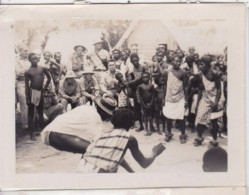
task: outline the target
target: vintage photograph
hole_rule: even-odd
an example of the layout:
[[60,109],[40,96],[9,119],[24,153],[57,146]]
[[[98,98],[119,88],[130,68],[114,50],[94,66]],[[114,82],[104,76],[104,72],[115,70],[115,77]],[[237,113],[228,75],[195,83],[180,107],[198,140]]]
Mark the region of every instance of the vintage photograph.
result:
[[229,168],[228,136],[229,130],[227,111],[228,81],[227,70],[230,65],[228,61],[228,24],[226,19],[167,19],[125,19],[95,20],[85,19],[63,20],[19,20],[14,23],[15,43],[15,100],[16,174],[39,173],[162,173],[174,174],[178,172],[185,173],[227,172]]

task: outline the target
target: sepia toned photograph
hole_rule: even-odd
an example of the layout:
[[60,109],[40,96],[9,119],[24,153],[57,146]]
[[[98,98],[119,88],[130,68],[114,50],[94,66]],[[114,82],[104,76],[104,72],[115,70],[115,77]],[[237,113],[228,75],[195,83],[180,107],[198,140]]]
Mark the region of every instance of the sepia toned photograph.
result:
[[[84,172],[88,173],[139,172],[174,172],[179,168],[187,172],[227,172],[227,136],[228,132],[226,111],[227,101],[227,51],[226,20],[180,20],[172,21],[150,20],[108,20],[40,21],[32,22],[27,20],[15,22],[16,59],[16,173],[37,173]],[[185,153],[180,153],[184,147]],[[62,161],[58,167],[57,161]]]
[[[33,10],[21,7],[20,12],[24,14],[18,18],[10,8],[10,19],[3,21],[3,32],[9,35],[3,43],[7,49],[1,48],[4,63],[9,64],[6,72],[11,72],[12,76],[3,75],[4,85],[10,88],[3,93],[7,94],[3,102],[4,108],[10,111],[4,117],[4,129],[10,129],[4,133],[2,144],[8,146],[1,156],[10,155],[3,160],[4,165],[1,169],[6,176],[11,169],[11,174],[7,176],[4,182],[8,187],[10,183],[18,187],[82,188],[119,188],[193,186],[226,186],[236,183],[243,186],[244,178],[244,138],[245,131],[244,98],[244,71],[243,22],[228,16],[229,11],[233,13],[241,13],[238,18],[243,18],[242,7],[227,6],[222,16],[216,15],[221,7],[202,6],[203,14],[197,17],[196,7],[160,5],[140,6],[82,6],[86,13],[72,7],[72,15],[62,9],[56,13],[52,13],[50,7],[42,7],[32,18],[27,16]],[[128,14],[122,16],[121,9],[126,9]],[[208,10],[212,10],[214,14],[210,15]],[[241,38],[236,40],[234,34]],[[237,165],[232,159],[237,159]],[[99,16],[92,14],[99,12]],[[102,9],[108,12],[107,16]]]

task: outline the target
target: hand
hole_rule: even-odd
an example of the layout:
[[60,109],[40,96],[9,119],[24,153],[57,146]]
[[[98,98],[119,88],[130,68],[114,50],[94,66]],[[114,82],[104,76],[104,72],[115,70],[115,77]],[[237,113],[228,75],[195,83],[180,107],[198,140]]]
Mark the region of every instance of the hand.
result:
[[185,102],[185,106],[184,106],[186,110],[188,108],[188,104],[189,103]]
[[95,96],[91,95],[92,102],[93,101],[95,100]]
[[154,146],[152,150],[153,153],[157,156],[161,154],[166,148],[162,143],[159,144]]
[[53,63],[55,63],[55,60],[52,58],[50,58],[50,62]]
[[215,111],[217,111],[217,107],[218,105],[219,104],[215,103],[212,108],[213,113]]

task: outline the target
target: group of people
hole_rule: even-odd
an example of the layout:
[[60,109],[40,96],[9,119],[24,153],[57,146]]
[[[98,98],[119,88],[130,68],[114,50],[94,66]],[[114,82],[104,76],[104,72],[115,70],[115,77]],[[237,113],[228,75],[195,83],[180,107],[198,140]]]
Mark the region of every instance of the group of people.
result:
[[[205,55],[200,58],[194,47],[190,47],[187,54],[180,49],[174,51],[167,49],[167,44],[159,44],[151,61],[140,53],[138,44],[132,44],[130,48],[107,51],[104,42],[101,40],[94,43],[94,51],[90,54],[83,45],[76,45],[70,60],[70,65],[61,64],[61,53],[56,51],[53,55],[48,50],[41,53],[30,53],[27,46],[23,45],[18,47],[18,57],[16,65],[16,99],[20,106],[22,129],[29,131],[31,140],[35,140],[35,129],[41,130],[55,124],[58,119],[62,124],[76,117],[78,107],[84,107],[88,102],[92,107],[96,106],[102,120],[111,120],[115,128],[129,129],[136,126],[134,120],[139,122],[136,131],[145,130],[145,135],[150,136],[152,132],[165,133],[165,141],[170,142],[173,136],[172,129],[173,123],[181,132],[180,139],[181,143],[187,143],[187,135],[185,131],[187,124],[193,131],[197,130],[197,137],[194,141],[195,146],[201,145],[204,139],[203,132],[206,127],[210,128],[213,139],[210,144],[218,147],[217,136],[221,129],[226,132],[226,104],[227,88],[226,69],[227,55]],[[79,153],[84,153],[92,141],[91,132],[83,142],[71,141],[71,138],[60,136],[53,130],[45,140],[58,149]],[[92,121],[87,117],[89,108],[82,111],[80,120],[76,121],[77,124]],[[113,101],[113,109],[108,113],[110,117],[102,117],[104,111],[111,106],[105,103],[109,100]],[[67,131],[76,131],[74,127],[65,124],[63,128],[70,135],[77,136]],[[85,162],[96,161],[104,157],[93,158],[91,154]],[[119,150],[127,149],[128,140],[122,140],[124,148]],[[161,144],[158,150],[156,156],[164,150]],[[135,151],[133,157],[139,161],[137,156],[142,156]],[[130,119],[130,123],[126,124],[128,115],[134,117]],[[113,110],[117,110],[116,115],[111,117]],[[86,128],[91,128],[93,124],[89,124]],[[130,137],[125,134],[120,137]],[[132,146],[138,144],[133,141]],[[70,112],[68,105],[72,106]],[[67,119],[63,119],[62,114]],[[112,136],[113,131],[108,136]],[[68,148],[66,143],[70,144]]]

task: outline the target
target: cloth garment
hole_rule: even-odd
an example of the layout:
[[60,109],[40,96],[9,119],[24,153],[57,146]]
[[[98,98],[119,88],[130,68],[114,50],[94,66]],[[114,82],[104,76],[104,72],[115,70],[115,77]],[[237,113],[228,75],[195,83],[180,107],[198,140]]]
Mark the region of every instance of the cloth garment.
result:
[[166,98],[165,105],[163,108],[163,112],[164,116],[170,119],[181,120],[185,119],[184,118],[185,108],[184,109],[185,101],[184,96],[183,81],[179,80],[174,74],[172,71],[169,71],[167,85],[167,90],[165,100]]
[[39,90],[31,89],[31,103],[35,105],[36,106],[38,106],[40,104],[41,96],[41,91]]
[[127,103],[127,97],[123,91],[123,90],[119,93],[118,98],[118,107],[120,108],[128,106]]
[[82,105],[61,115],[57,116],[54,121],[53,121],[42,131],[41,136],[42,139],[45,144],[46,133],[51,132],[56,132],[71,135],[77,136],[81,138],[90,142],[92,142],[92,141],[96,135],[99,135],[102,131],[102,121],[95,107],[87,105]]
[[198,98],[198,94],[194,94],[192,98],[191,111],[192,114],[196,114],[196,110]]
[[95,165],[91,163],[86,161],[85,159],[81,159],[79,164],[78,167],[78,171],[82,173],[98,173],[100,170],[100,168]]
[[89,145],[86,152],[83,157],[84,160],[106,171],[111,172],[116,172],[123,158],[125,149],[130,137],[130,133],[123,129],[112,129],[112,130],[102,133],[99,138],[96,139],[93,143]]
[[210,117],[212,110],[213,105],[214,105],[217,93],[217,90],[215,86],[215,83],[216,82],[207,80],[205,76],[203,74],[202,76],[202,80],[204,87],[204,88],[202,91],[202,96],[198,107],[196,119],[196,124],[198,124],[207,125],[210,121]]

